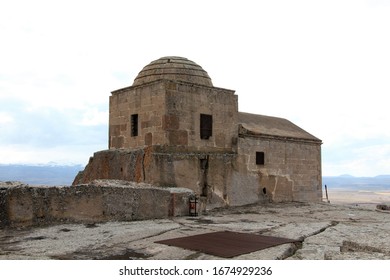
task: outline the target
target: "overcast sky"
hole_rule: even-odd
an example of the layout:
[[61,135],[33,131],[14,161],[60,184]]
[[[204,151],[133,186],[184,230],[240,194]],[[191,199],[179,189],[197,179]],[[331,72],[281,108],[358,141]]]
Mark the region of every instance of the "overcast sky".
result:
[[186,1],[147,1],[69,1],[0,1],[0,163],[73,163],[86,164],[93,152],[108,148],[108,101],[111,91],[131,85],[138,72],[150,62],[163,56],[183,56],[201,65],[209,74],[215,86],[235,90],[239,98],[239,111],[286,118],[323,140],[322,151],[323,175],[351,174],[357,176],[374,176],[380,174],[390,174],[390,120],[386,96],[390,94],[390,1],[381,0],[271,1],[214,1],[208,0]]

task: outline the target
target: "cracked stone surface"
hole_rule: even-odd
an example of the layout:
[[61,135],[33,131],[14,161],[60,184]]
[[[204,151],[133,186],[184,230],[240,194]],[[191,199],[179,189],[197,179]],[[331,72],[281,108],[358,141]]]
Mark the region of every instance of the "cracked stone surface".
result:
[[9,228],[0,230],[0,259],[204,259],[222,259],[215,256],[171,246],[154,243],[156,241],[166,239],[224,230],[243,232],[295,239],[300,242],[281,245],[239,256],[232,259],[293,259],[297,260],[336,259],[390,259],[390,212],[376,210],[375,206],[367,207],[334,205],[323,203],[317,204],[290,203],[284,204],[251,205],[251,206],[216,209],[198,217],[178,217],[167,219],[126,222],[112,222],[93,224],[63,224],[37,228]]

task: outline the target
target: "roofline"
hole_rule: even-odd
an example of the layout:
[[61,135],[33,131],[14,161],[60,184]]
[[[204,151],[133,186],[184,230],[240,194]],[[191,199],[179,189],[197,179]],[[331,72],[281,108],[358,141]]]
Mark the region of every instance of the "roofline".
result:
[[203,84],[198,84],[181,81],[166,79],[159,79],[154,81],[153,81],[143,84],[134,86],[130,86],[122,88],[112,91],[111,92],[112,95],[115,94],[128,90],[138,88],[144,87],[155,83],[157,84],[158,83],[166,81],[171,82],[175,82],[173,83],[180,84],[189,85],[193,87],[209,88],[214,89],[226,91],[228,91],[234,94],[235,92],[235,90],[228,89],[219,87],[202,85]]
[[256,133],[245,128],[244,128],[242,124],[239,124],[239,134],[238,132],[239,138],[247,138],[247,137],[251,138],[260,139],[271,140],[275,140],[287,142],[298,142],[312,144],[321,145],[323,144],[322,140],[318,139],[301,138],[297,137],[280,136],[268,134],[260,133]]

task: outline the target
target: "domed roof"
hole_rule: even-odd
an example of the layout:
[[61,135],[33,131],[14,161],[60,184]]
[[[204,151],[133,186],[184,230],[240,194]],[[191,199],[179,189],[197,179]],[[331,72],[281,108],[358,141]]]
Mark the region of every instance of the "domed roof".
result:
[[133,86],[137,86],[151,82],[163,79],[186,82],[201,85],[212,87],[213,85],[211,79],[205,70],[200,66],[192,61],[182,57],[169,56],[167,57],[163,57],[154,61],[150,63],[141,70],[137,76],[134,81]]

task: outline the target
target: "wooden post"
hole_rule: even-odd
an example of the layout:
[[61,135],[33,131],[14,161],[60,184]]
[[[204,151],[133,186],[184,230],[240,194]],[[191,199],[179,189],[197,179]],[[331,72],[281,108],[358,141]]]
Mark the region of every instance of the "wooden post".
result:
[[328,198],[328,196],[327,185],[325,185],[326,199],[329,204],[330,202]]

